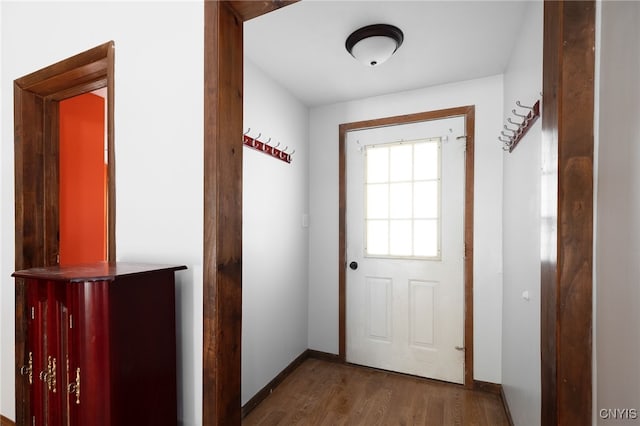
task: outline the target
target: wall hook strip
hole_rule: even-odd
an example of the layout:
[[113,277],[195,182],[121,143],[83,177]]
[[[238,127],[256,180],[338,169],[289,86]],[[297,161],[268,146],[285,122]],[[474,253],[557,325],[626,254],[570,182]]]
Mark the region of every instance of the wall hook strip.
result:
[[279,142],[275,146],[269,145],[271,138],[266,142],[260,141],[261,133],[259,133],[257,137],[251,137],[247,134],[250,132],[250,127],[247,132],[243,134],[243,145],[245,146],[264,153],[287,163],[291,163],[293,151],[291,154],[284,152],[288,147],[284,151],[277,148],[280,144]]
[[[503,130],[498,138],[503,144],[503,150],[510,152],[512,152],[520,141],[539,117],[540,115],[540,100],[537,100],[532,107],[523,105],[519,100],[515,102],[517,106],[526,110],[526,114],[518,113],[516,109],[512,109],[513,115],[522,119],[521,123],[514,121],[510,118],[507,119],[507,122],[518,127],[515,129],[509,128],[506,124],[502,127],[508,131],[513,133],[512,135],[506,134]],[[505,137],[508,140],[504,140],[501,136]]]

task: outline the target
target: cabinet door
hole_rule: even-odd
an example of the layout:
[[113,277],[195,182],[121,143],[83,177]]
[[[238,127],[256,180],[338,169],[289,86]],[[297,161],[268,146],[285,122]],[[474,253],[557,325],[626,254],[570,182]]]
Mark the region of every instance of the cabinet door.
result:
[[27,280],[28,319],[28,353],[30,393],[31,425],[63,426],[68,424],[66,402],[68,398],[65,381],[67,344],[68,312],[65,293],[65,283],[52,281]]
[[106,426],[111,424],[110,348],[109,341],[109,308],[108,281],[69,283],[66,294],[70,315],[70,325],[68,336],[68,382],[69,396],[68,407],[69,417],[68,421],[70,426]]
[[47,298],[46,285],[36,280],[26,280],[27,307],[27,352],[28,360],[22,372],[29,383],[29,395],[31,424],[38,426],[46,424],[47,370],[46,361],[46,326]]

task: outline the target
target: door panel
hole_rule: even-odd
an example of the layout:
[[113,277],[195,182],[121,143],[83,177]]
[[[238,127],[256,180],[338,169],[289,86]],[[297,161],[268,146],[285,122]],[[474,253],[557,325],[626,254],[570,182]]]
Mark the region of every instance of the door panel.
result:
[[366,277],[365,279],[367,294],[367,338],[377,340],[392,341],[391,317],[392,280],[388,278],[372,277]]
[[409,280],[409,311],[410,345],[419,347],[430,348],[434,346],[435,326],[435,308],[438,304],[437,295],[437,287],[439,283],[431,281]]
[[347,269],[347,338],[346,353],[348,362],[459,383],[464,381],[464,309],[464,175],[465,153],[464,116],[444,119],[347,132],[347,262],[357,262],[358,268]]

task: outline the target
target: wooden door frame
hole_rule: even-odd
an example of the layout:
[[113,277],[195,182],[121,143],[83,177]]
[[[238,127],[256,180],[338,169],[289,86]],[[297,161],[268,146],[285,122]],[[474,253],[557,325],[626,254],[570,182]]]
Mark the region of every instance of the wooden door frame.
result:
[[346,136],[348,132],[352,131],[407,124],[457,117],[464,117],[465,121],[466,149],[465,160],[464,230],[464,323],[463,328],[465,353],[464,386],[473,389],[473,236],[474,176],[474,163],[475,105],[466,106],[355,122],[340,124],[339,129],[339,261],[338,265],[339,277],[339,358],[342,362],[346,362],[346,274],[347,263],[346,252],[347,241],[346,218],[347,211],[346,176],[346,161],[347,151]]
[[[111,41],[22,77],[14,81],[14,153],[15,175],[15,270],[57,264],[58,202],[58,154],[59,140],[58,105],[61,100],[101,88],[107,87],[107,142],[108,152],[107,185],[108,197],[107,224],[108,260],[115,260],[115,179],[114,122],[114,43]],[[15,366],[16,424],[26,424],[29,413],[28,386],[19,372],[26,359],[26,299],[24,283],[17,279],[15,294]]]
[[[204,270],[203,424],[207,426],[222,424],[240,424],[240,355],[242,302],[241,297],[241,234],[242,158],[239,140],[242,133],[242,22],[284,6],[291,2],[267,1],[257,2],[205,2],[205,211],[203,256]],[[572,282],[562,268],[564,259],[575,253],[588,260],[592,249],[592,236],[584,237],[580,227],[563,226],[557,235],[552,227],[542,226],[541,238],[557,251],[557,257],[543,257],[542,262],[541,318],[542,404],[544,424],[555,424],[576,407],[563,408],[557,398],[573,389],[577,399],[584,398],[583,412],[591,411],[591,339],[572,348],[567,332],[587,325],[591,331],[591,278],[589,274],[580,274],[580,289],[588,296],[580,301],[580,308],[575,316],[556,297],[571,288]],[[546,152],[566,152],[574,141],[570,134],[563,130],[566,124],[592,128],[593,120],[593,77],[572,67],[570,75],[562,64],[575,62],[580,58],[593,59],[594,51],[581,43],[580,49],[563,47],[565,38],[590,40],[595,18],[591,12],[574,13],[576,9],[593,6],[593,2],[545,1],[543,83],[543,146],[552,145]],[[546,170],[548,182],[561,197],[571,193],[576,180],[559,178],[557,170]],[[587,379],[565,382],[557,366],[568,367],[577,357]],[[562,225],[562,219],[570,217],[569,200],[563,198],[559,207],[558,198],[546,200],[560,209],[559,217],[549,219],[550,224]],[[594,190],[587,188],[571,200],[588,207]],[[581,98],[588,108],[561,108],[562,105],[577,105],[573,95],[582,89],[587,91]],[[580,170],[579,178],[593,177],[587,167]],[[569,249],[572,237],[584,243]],[[559,160],[565,164],[574,162],[570,154]],[[587,149],[586,162],[593,158],[593,150]],[[583,140],[588,146],[593,137],[586,134]],[[233,120],[232,126],[224,120]]]

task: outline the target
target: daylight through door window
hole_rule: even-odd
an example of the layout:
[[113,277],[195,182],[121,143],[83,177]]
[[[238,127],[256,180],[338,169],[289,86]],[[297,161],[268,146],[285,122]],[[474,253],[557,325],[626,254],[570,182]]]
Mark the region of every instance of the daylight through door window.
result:
[[441,153],[441,137],[405,142],[399,142],[365,146],[365,255],[371,257],[428,258],[436,259],[440,258],[440,245]]

